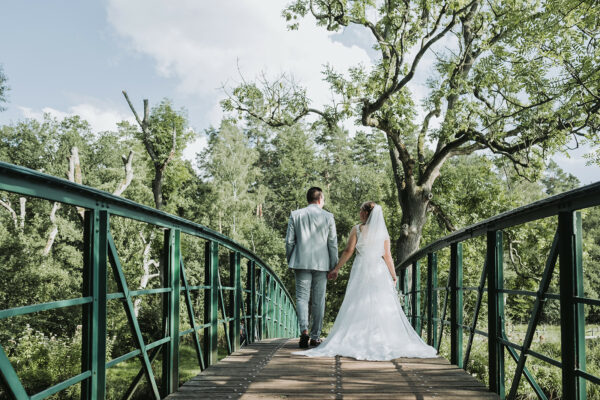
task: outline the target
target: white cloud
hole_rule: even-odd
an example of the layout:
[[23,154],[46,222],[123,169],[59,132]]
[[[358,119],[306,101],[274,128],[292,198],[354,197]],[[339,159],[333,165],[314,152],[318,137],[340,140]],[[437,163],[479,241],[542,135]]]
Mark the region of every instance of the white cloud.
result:
[[20,106],[19,108],[25,118],[30,118],[39,120],[43,119],[44,114],[48,114],[57,119],[63,119],[69,116],[77,115],[88,122],[93,132],[109,131],[113,131],[117,129],[117,123],[126,120],[133,122],[135,121],[130,115],[124,114],[114,109],[101,107],[87,103],[83,103],[71,107],[66,111],[57,110],[50,107],[46,107],[41,110],[35,110],[28,107]]
[[[333,40],[333,34],[314,24],[309,18],[302,22],[299,31],[288,31],[280,12],[286,3],[279,0],[224,0],[219,2],[187,0],[172,1],[148,0],[109,0],[107,10],[108,20],[118,34],[126,38],[133,50],[149,55],[156,60],[156,68],[161,75],[179,78],[179,89],[182,93],[199,96],[215,104],[224,96],[220,88],[223,82],[233,86],[239,81],[238,64],[245,78],[254,79],[262,70],[273,76],[283,72],[291,72],[296,80],[308,88],[308,95],[317,106],[328,102],[331,96],[327,85],[322,80],[321,72],[324,64],[329,63],[343,72],[350,66],[362,63],[369,65],[371,61],[366,51],[358,46],[349,46]],[[208,107],[205,112],[209,123],[216,125],[221,114]]]

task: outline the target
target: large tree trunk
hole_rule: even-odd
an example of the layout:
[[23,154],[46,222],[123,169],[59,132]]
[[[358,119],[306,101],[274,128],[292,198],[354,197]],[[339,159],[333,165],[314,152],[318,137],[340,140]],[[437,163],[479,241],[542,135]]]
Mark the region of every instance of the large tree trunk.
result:
[[20,225],[21,231],[24,231],[26,212],[26,204],[27,200],[24,196],[19,198],[20,206],[20,217],[19,215]]
[[155,176],[152,182],[152,189],[155,203],[155,207],[160,210],[163,204],[162,188],[163,182],[163,171],[162,167],[155,166]]
[[411,188],[403,188],[400,192],[400,203],[402,211],[401,228],[400,236],[396,242],[396,254],[397,262],[401,263],[411,254],[419,248],[422,236],[422,231],[427,221],[427,208],[430,198],[428,194],[420,188],[415,189]]

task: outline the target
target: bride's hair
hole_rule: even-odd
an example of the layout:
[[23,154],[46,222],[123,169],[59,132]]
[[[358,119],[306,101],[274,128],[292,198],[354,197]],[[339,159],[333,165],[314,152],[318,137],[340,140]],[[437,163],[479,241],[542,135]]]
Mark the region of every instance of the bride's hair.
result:
[[373,209],[375,207],[376,203],[372,201],[368,201],[366,202],[365,202],[361,205],[360,210],[366,212],[367,214],[367,219]]

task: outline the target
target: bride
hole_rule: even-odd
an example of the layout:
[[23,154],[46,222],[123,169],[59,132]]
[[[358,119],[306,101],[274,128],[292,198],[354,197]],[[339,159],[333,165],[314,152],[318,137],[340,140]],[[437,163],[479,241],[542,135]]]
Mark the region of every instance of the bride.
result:
[[328,278],[336,279],[340,269],[349,259],[356,249],[357,253],[351,271],[344,299],[330,334],[319,346],[309,350],[293,353],[313,357],[329,357],[338,355],[363,360],[384,361],[402,357],[430,358],[437,357],[435,349],[424,342],[412,328],[401,307],[395,287],[397,279],[390,251],[390,242],[381,207],[373,202],[365,202],[360,209],[360,218],[362,223],[353,227],[346,247],[336,267],[330,272]]

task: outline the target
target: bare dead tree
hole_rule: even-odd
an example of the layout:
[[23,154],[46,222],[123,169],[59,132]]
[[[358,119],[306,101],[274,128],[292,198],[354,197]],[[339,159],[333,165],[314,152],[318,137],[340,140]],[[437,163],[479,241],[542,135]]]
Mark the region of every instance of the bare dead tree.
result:
[[10,213],[16,229],[17,227],[18,229],[18,224],[17,215],[13,208],[11,203],[9,199],[5,199],[5,200],[0,199],[0,205],[7,209],[9,213]]
[[25,224],[26,210],[26,204],[27,200],[24,196],[19,198],[20,206],[20,215],[19,217],[20,221],[20,225],[21,231],[24,231]]
[[[69,168],[67,172],[67,176],[70,181],[75,183],[82,184],[82,177],[81,166],[78,149],[75,145],[71,149],[71,154],[68,158],[69,162]],[[119,196],[125,191],[132,181],[133,177],[133,151],[130,152],[128,157],[122,156],[122,160],[124,165],[125,175],[124,179],[120,182],[113,194]],[[45,247],[42,252],[45,257],[49,254],[58,233],[58,227],[56,214],[62,205],[58,202],[54,202],[50,215],[50,220],[52,224]],[[25,209],[25,199],[21,197],[21,222],[24,227]],[[82,222],[85,215],[85,209],[81,207],[76,207],[79,216]]]
[[122,194],[132,182],[134,176],[132,163],[133,159],[133,151],[130,151],[129,156],[122,155],[122,161],[124,165],[125,175],[124,179],[120,182],[117,189],[112,193],[117,196],[121,196]]
[[[71,154],[68,158],[69,164],[69,169],[67,175],[69,180],[75,183],[82,184],[82,176],[80,160],[77,146],[73,146],[71,149]],[[79,215],[82,222],[84,219],[85,213],[85,209],[81,207],[76,207],[78,215]]]
[[61,208],[61,203],[57,202],[54,202],[51,212],[49,217],[52,225],[46,244],[42,252],[42,256],[47,256],[50,252],[54,242],[58,233],[58,225],[56,219],[56,215],[57,211]]
[[[150,233],[150,237],[147,241],[143,233],[139,231],[139,236],[144,247],[143,253],[143,274],[140,280],[139,290],[144,290],[152,278],[160,277],[160,263],[150,257],[151,245],[155,237],[154,231]],[[137,318],[141,306],[142,298],[138,296],[134,301],[134,313]],[[153,273],[152,266],[157,272]]]
[[149,123],[149,106],[147,98],[143,100],[143,104],[144,110],[143,119],[140,118],[135,108],[130,100],[126,91],[122,92],[142,132],[142,141],[151,160],[154,168],[154,177],[152,183],[152,189],[156,208],[161,210],[163,203],[162,189],[165,170],[176,154],[176,145],[177,133],[175,127],[173,127],[172,136],[172,147],[166,158],[162,159],[159,155],[152,140],[153,135],[152,128]]

